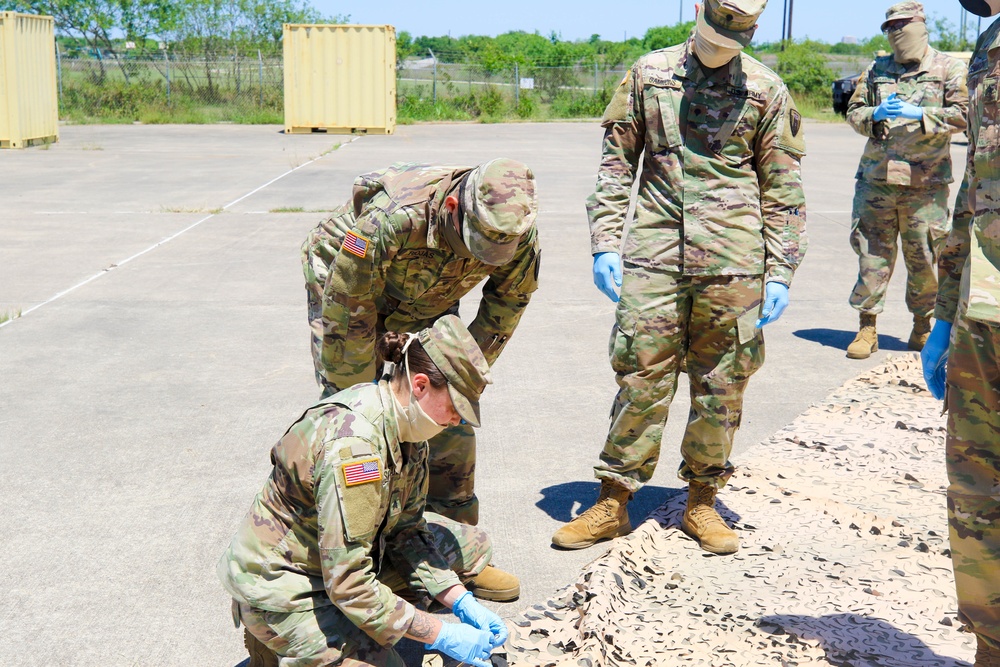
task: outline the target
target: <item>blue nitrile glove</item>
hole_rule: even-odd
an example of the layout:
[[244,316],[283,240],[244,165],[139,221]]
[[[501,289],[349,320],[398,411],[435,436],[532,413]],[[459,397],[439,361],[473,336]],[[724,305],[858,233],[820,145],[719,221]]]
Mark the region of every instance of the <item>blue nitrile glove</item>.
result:
[[508,629],[499,616],[482,605],[476,600],[471,592],[465,592],[454,604],[452,610],[455,616],[464,623],[471,625],[479,629],[488,630],[492,635],[491,644],[493,649],[503,645],[508,637]]
[[621,287],[622,281],[622,274],[620,256],[614,252],[602,252],[594,255],[593,272],[594,282],[598,289],[614,302],[618,302],[619,296],[614,287]]
[[873,119],[876,121],[883,121],[887,119],[895,118],[900,114],[900,110],[903,103],[897,97],[896,93],[892,93],[877,107],[873,113]]
[[490,634],[489,630],[481,630],[465,624],[443,623],[435,641],[431,644],[425,644],[426,649],[439,651],[461,662],[468,663],[477,667],[491,667],[488,661],[491,651]]
[[929,390],[934,398],[940,400],[944,398],[945,390],[947,356],[951,337],[952,324],[941,320],[937,320],[921,352],[921,359],[925,381]]
[[755,326],[759,328],[764,326],[779,319],[789,303],[789,287],[781,283],[773,281],[765,284],[765,298],[760,317],[757,321]]
[[916,120],[922,118],[923,114],[923,109],[920,107],[904,101],[900,101],[900,107],[899,116],[903,118],[912,119]]

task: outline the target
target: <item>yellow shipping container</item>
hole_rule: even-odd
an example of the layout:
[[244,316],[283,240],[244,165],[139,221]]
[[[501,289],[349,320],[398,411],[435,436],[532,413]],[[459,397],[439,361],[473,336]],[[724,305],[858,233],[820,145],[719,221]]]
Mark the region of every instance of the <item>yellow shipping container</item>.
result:
[[0,148],[19,148],[35,143],[58,140],[58,106],[54,32],[54,21],[52,17],[23,14],[12,12],[0,12]]
[[394,26],[285,24],[283,29],[285,133],[328,132],[332,133],[389,134],[394,132],[396,116],[396,40]]

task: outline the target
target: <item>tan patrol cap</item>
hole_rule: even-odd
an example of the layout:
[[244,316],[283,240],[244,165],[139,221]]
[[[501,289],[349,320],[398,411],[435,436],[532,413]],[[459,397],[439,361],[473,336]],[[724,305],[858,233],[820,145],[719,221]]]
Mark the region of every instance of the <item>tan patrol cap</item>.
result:
[[741,49],[749,45],[753,37],[757,20],[767,4],[767,0],[705,0],[698,15],[696,28],[705,39],[720,47]]
[[908,0],[893,5],[885,12],[886,19],[881,26],[881,30],[884,32],[886,28],[886,24],[890,21],[909,18],[914,18],[926,22],[923,5],[920,3],[912,0]]
[[489,366],[477,343],[460,319],[453,315],[444,315],[431,326],[418,332],[418,338],[424,350],[448,381],[447,387],[455,409],[464,420],[475,427],[480,426],[480,416],[479,399],[487,384],[492,384]]
[[498,158],[477,167],[470,172],[463,183],[461,193],[461,203],[463,210],[462,238],[465,244],[474,257],[488,264],[498,266],[507,263],[514,256],[520,238],[534,222],[538,209],[534,175],[524,163],[505,158]]

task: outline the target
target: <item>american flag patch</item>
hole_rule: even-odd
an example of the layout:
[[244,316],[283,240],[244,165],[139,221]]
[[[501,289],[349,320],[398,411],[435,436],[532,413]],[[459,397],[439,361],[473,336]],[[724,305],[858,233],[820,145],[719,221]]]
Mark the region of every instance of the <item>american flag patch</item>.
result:
[[346,485],[351,486],[364,483],[381,480],[382,477],[379,460],[375,458],[351,463],[346,463],[342,465]]
[[351,231],[346,234],[342,244],[343,249],[361,258],[365,258],[370,244],[370,240],[364,237],[358,235]]

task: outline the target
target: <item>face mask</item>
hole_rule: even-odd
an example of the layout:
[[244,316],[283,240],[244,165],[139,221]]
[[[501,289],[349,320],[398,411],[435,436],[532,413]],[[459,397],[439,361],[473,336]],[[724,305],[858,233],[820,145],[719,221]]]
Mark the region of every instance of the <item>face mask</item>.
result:
[[437,435],[445,429],[447,425],[440,425],[427,415],[413,395],[413,385],[407,357],[407,350],[412,341],[416,339],[416,335],[411,334],[403,349],[403,355],[409,389],[408,405],[404,407],[399,403],[394,391],[390,390],[399,417],[398,426],[401,442],[421,442],[429,439]]
[[960,0],[961,6],[972,14],[982,17],[990,17],[1000,13],[1000,0]]
[[713,69],[724,66],[740,53],[741,49],[723,47],[708,41],[700,31],[696,30],[694,33],[694,51],[698,59],[706,68]]
[[895,61],[901,64],[921,61],[926,52],[928,44],[928,34],[925,23],[921,21],[913,21],[899,30],[887,32],[887,38],[893,51]]

